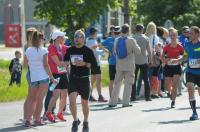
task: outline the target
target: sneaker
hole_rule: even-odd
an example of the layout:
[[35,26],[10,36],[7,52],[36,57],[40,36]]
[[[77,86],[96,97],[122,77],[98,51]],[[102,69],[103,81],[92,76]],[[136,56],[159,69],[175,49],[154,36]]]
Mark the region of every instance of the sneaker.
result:
[[55,119],[54,115],[50,112],[46,112],[46,116],[49,121],[55,123]]
[[152,101],[151,98],[147,98],[144,100],[148,101]]
[[34,121],[34,126],[42,126],[47,124],[42,120],[40,118],[40,121]]
[[190,120],[198,120],[198,114],[197,113],[193,113],[191,117],[190,116]]
[[172,101],[171,104],[171,108],[175,108],[175,101]]
[[101,95],[99,95],[98,101],[101,102],[107,102],[107,100]]
[[31,122],[27,120],[26,120],[24,124],[25,127],[31,127]]
[[123,104],[122,107],[131,107],[133,105],[129,103],[127,104]]
[[119,97],[118,100],[117,104],[118,102],[118,104],[122,104],[122,101]]
[[78,125],[80,125],[80,120],[78,119],[77,121],[73,121],[72,125],[71,132],[78,132]]
[[152,94],[151,97],[153,99],[159,98],[159,96],[157,95]]
[[63,115],[71,115],[71,112],[69,110],[65,110],[64,112],[63,110]]
[[42,120],[45,121],[47,120],[46,114],[44,113],[42,117]]
[[132,97],[131,96],[130,101],[136,101],[136,97]]
[[112,108],[118,106],[116,105],[109,104],[108,107]]
[[57,116],[58,119],[62,121],[66,121],[66,118],[65,120],[62,113],[58,113]]
[[89,132],[88,122],[83,122],[83,125],[82,132]]
[[89,101],[93,102],[97,101],[92,95],[89,97]]

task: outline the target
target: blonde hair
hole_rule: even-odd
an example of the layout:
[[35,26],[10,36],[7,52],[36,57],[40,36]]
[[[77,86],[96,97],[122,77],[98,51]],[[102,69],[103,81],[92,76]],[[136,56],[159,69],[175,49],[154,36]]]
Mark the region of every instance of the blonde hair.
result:
[[27,29],[26,32],[26,37],[27,43],[26,47],[28,47],[32,45],[31,43],[32,41],[33,34],[36,30],[37,32],[37,29],[33,27],[31,27]]
[[156,26],[154,22],[149,22],[151,23],[148,23],[145,34],[147,34],[145,35],[149,37],[153,34],[157,34]]
[[174,33],[177,38],[178,36],[178,31],[174,28],[170,28],[169,31],[170,32]]
[[162,26],[164,34],[166,34],[168,37],[169,33],[168,29],[167,29],[163,27]]

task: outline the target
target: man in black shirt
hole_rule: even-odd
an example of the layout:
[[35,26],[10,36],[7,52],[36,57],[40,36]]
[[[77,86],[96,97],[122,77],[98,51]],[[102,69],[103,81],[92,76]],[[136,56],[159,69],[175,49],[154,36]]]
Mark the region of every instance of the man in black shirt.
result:
[[71,131],[73,132],[77,132],[78,130],[78,125],[80,124],[80,120],[78,119],[77,114],[76,99],[78,94],[80,94],[81,98],[82,107],[84,117],[83,128],[83,132],[88,132],[89,130],[88,123],[89,107],[88,102],[90,91],[90,85],[89,78],[90,68],[94,68],[97,67],[97,63],[94,55],[92,50],[88,48],[88,47],[84,45],[85,39],[85,35],[83,31],[79,30],[77,30],[74,36],[74,40],[75,46],[73,46],[68,49],[64,58],[67,64],[71,66],[69,86],[68,93],[69,93],[70,107],[71,112],[74,119]]

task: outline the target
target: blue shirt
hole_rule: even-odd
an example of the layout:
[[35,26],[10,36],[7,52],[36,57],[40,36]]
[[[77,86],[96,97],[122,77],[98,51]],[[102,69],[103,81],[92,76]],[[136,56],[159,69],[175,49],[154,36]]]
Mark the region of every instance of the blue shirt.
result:
[[178,36],[178,38],[182,45],[184,47],[187,45],[185,44],[189,42],[188,38],[181,34],[181,35]]
[[192,59],[199,59],[200,61],[200,42],[199,42],[195,44],[194,45],[191,41],[187,43],[186,43],[185,47],[184,47],[188,57],[187,61],[187,65],[186,72],[188,72],[192,74],[200,75],[200,68],[190,68],[189,63]]
[[116,65],[116,57],[113,52],[115,38],[113,37],[107,37],[109,38],[105,38],[107,39],[103,41],[102,44],[104,47],[105,45],[105,48],[109,50],[111,54],[109,56],[108,61],[109,65]]

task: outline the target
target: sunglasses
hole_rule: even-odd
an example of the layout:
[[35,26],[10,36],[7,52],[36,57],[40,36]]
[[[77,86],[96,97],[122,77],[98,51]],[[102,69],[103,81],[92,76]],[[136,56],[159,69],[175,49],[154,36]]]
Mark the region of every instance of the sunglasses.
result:
[[83,35],[79,34],[75,34],[74,38],[84,38]]

